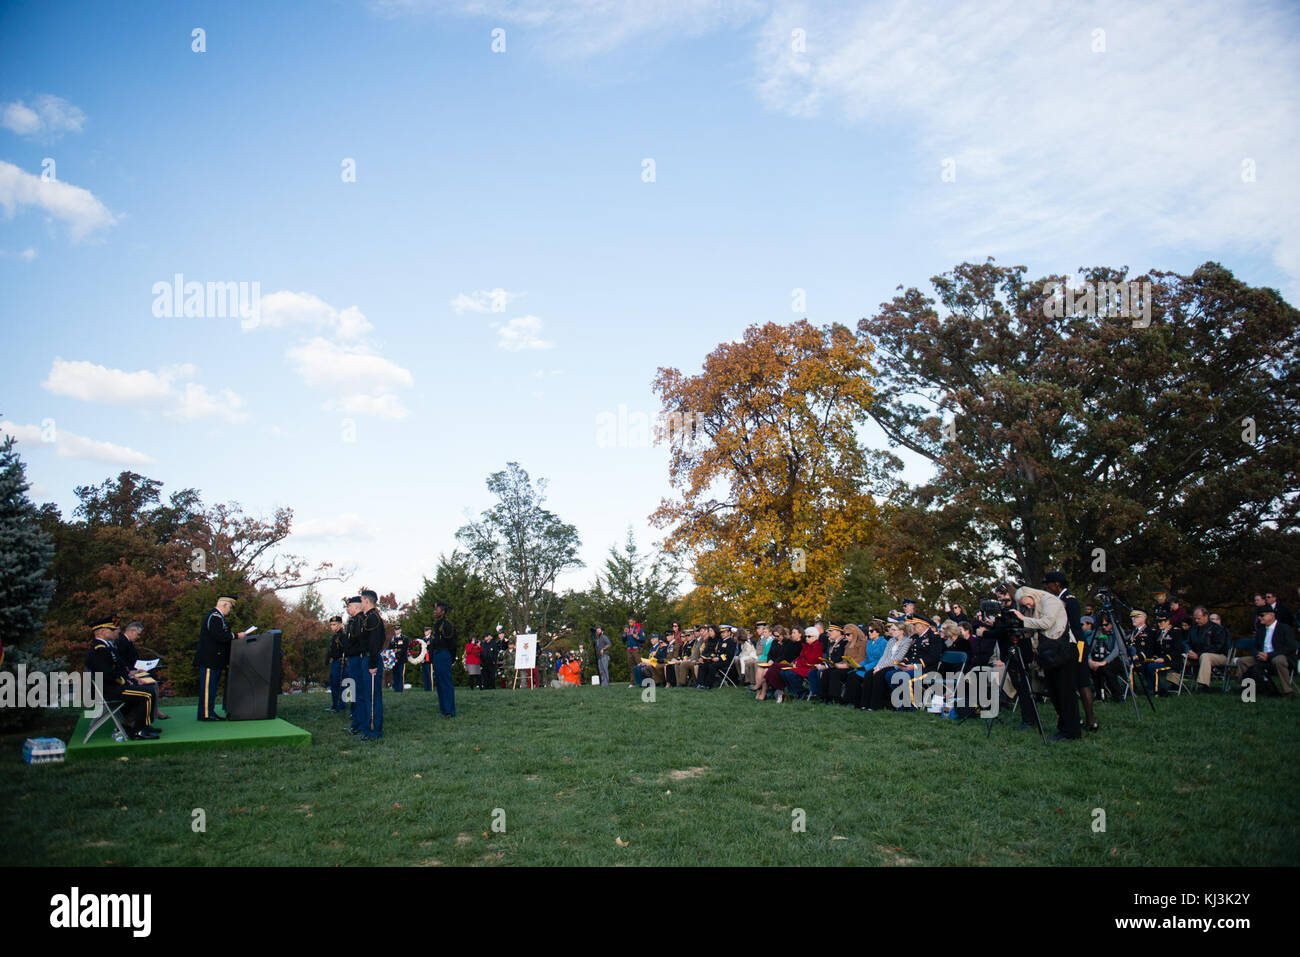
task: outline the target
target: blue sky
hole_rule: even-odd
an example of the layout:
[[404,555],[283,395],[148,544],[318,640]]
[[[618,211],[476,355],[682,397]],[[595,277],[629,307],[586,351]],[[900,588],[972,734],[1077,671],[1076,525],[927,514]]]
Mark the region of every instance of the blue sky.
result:
[[[587,568],[561,583],[580,587],[630,524],[644,545],[660,536],[645,520],[669,489],[663,449],[597,444],[598,415],[658,411],[649,383],[660,365],[696,371],[709,350],[763,321],[855,322],[904,285],[989,254],[1037,274],[1098,264],[1187,270],[1211,258],[1296,300],[1300,261],[1297,17],[1288,5],[975,4],[605,3],[332,2],[311,4],[7,4],[0,8],[0,301],[10,360],[0,419],[19,439],[39,499],[72,508],[73,488],[130,469],[261,515],[290,504],[298,522],[290,550],[358,568],[354,579],[322,589],[331,600],[364,583],[409,599],[466,519],[490,504],[483,479],[512,460],[551,480],[549,506],[580,530]],[[260,284],[261,320],[249,330],[236,318],[154,316],[154,284],[185,280]],[[807,309],[792,311],[793,289],[806,290]],[[205,30],[206,52],[192,51],[194,28]],[[505,52],[492,52],[493,29],[505,30]]]

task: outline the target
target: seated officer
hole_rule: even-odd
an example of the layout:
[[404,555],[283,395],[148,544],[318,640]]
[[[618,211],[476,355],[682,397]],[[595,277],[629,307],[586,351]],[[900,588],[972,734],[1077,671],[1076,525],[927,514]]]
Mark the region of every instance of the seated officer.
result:
[[1149,687],[1153,687],[1158,696],[1169,696],[1169,690],[1161,685],[1160,678],[1164,676],[1166,685],[1171,681],[1171,677],[1181,665],[1182,653],[1181,631],[1173,629],[1170,613],[1164,609],[1156,612],[1157,631],[1149,633],[1145,645],[1142,650],[1144,658],[1143,669]]
[[666,684],[665,663],[668,657],[668,645],[663,642],[659,633],[651,634],[651,644],[646,656],[641,662],[634,667],[635,674],[633,679],[636,685],[640,686],[646,678],[651,678],[655,684]]
[[89,625],[94,635],[87,655],[85,672],[93,678],[105,704],[122,703],[122,724],[131,740],[151,740],[160,737],[160,732],[152,726],[152,694],[130,684],[128,671],[119,656],[116,642],[117,630],[113,621],[100,621]]

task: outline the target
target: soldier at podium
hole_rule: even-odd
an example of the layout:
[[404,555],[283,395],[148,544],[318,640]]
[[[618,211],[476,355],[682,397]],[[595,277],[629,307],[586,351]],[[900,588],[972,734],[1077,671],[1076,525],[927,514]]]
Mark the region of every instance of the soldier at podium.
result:
[[[198,717],[199,721],[227,720],[225,716],[218,715],[215,710],[220,674],[229,665],[232,634],[226,619],[236,599],[228,597],[219,597],[213,610],[204,617],[193,665],[198,669],[199,685]],[[246,631],[232,636],[238,639],[244,639]]]

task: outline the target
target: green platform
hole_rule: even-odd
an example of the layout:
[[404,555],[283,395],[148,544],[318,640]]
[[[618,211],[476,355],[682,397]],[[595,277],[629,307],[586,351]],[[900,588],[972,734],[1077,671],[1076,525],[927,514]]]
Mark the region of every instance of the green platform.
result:
[[67,747],[66,760],[79,760],[85,758],[115,758],[131,755],[156,755],[206,749],[235,749],[286,746],[306,747],[312,742],[309,732],[282,719],[242,721],[199,722],[195,704],[169,699],[165,707],[171,718],[155,723],[162,737],[151,741],[114,741],[112,735],[115,729],[111,721],[99,727],[88,743],[82,743],[91,721],[82,715]]

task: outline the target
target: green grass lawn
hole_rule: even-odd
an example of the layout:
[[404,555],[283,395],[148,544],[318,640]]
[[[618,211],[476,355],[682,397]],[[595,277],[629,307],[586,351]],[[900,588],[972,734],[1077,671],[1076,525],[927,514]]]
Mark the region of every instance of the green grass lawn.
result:
[[[824,865],[1082,865],[1246,865],[1298,863],[1296,703],[1272,699],[1246,704],[1230,694],[1161,699],[1137,721],[1130,705],[1098,705],[1102,731],[1080,743],[1044,745],[1035,732],[1016,732],[1017,718],[1000,720],[988,741],[982,721],[958,724],[923,713],[868,713],[804,702],[758,703],[742,690],[659,689],[655,703],[643,703],[639,689],[584,687],[559,691],[458,693],[458,719],[439,719],[433,694],[385,694],[385,738],[366,745],[344,732],[345,717],[326,713],[327,695],[282,696],[278,715],[312,732],[311,747],[220,751],[27,767],[21,760],[22,738],[46,734],[67,738],[74,718],[55,711],[40,731],[0,739],[0,855],[10,865],[474,865]],[[206,812],[206,833],[192,831],[192,811]],[[1092,829],[1097,807],[1105,811],[1105,833]],[[504,810],[504,834],[491,828],[497,808]],[[804,831],[793,828],[796,808],[807,818]],[[167,710],[194,706],[173,698]]]

